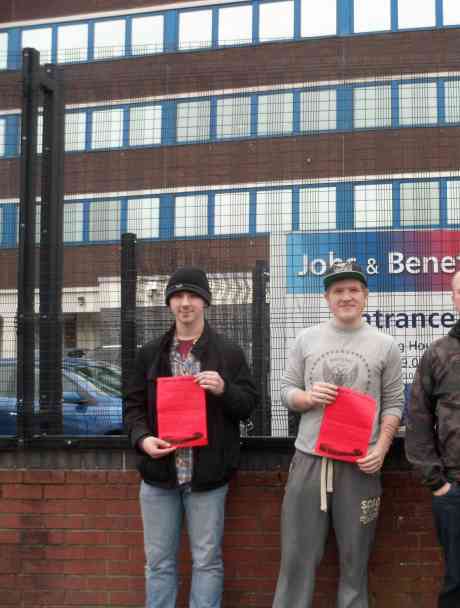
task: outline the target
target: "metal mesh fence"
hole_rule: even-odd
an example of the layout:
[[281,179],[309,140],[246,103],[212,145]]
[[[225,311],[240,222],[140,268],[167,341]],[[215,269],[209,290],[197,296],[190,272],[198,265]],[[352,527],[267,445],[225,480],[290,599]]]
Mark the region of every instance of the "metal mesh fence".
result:
[[[372,325],[395,336],[401,350],[405,382],[408,388],[421,355],[432,340],[446,333],[456,320],[450,298],[450,282],[460,260],[460,174],[459,167],[460,82],[457,59],[428,53],[421,38],[405,38],[403,53],[395,59],[396,49],[388,37],[376,35],[349,48],[330,42],[270,44],[210,52],[189,52],[121,58],[60,66],[65,98],[63,265],[63,434],[88,436],[121,432],[121,234],[133,233],[137,235],[136,338],[140,345],[164,332],[172,318],[164,303],[164,287],[170,273],[185,263],[203,266],[210,278],[214,301],[207,314],[211,324],[243,346],[263,396],[248,433],[270,437],[292,435],[293,427],[279,397],[279,382],[293,338],[304,327],[329,319],[321,280],[327,265],[335,260],[358,259],[368,274],[370,296],[365,318]],[[2,272],[0,280],[0,363],[1,435],[16,435],[16,331],[22,83],[20,71],[0,72],[0,221]],[[40,235],[40,194],[37,190],[37,265]],[[43,119],[38,116],[38,134],[43,132]],[[39,141],[38,174],[43,145]]]

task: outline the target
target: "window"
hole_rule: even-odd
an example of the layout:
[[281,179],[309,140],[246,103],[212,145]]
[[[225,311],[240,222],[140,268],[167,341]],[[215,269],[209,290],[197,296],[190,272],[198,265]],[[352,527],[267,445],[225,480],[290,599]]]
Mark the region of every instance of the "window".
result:
[[443,21],[444,25],[456,25],[460,24],[460,3],[456,0],[444,0],[443,5]]
[[361,87],[353,89],[353,126],[356,128],[378,128],[391,126],[391,85],[377,86]]
[[125,19],[112,20],[96,22],[94,28],[94,59],[100,59],[123,56],[125,52]]
[[454,81],[449,81],[445,82],[445,120],[448,122],[460,122],[460,80],[456,80]]
[[336,0],[321,0],[321,9],[318,11],[318,0],[301,0],[301,37],[307,37],[336,35],[337,31],[337,9]]
[[300,129],[303,131],[315,131],[336,129],[337,120],[336,99],[336,90],[330,89],[331,90],[307,91],[300,92]]
[[405,183],[401,184],[400,195],[400,217],[402,226],[439,224],[440,218],[440,210],[439,187],[438,183],[434,182],[419,182],[415,183]]
[[89,240],[94,241],[119,240],[120,236],[120,200],[111,200],[109,201],[93,201],[90,206],[89,217]]
[[291,190],[273,190],[269,191],[259,191],[256,195],[256,232],[268,232],[272,233],[281,232],[286,232],[292,230],[292,194]]
[[3,70],[7,68],[8,58],[8,33],[0,33],[0,70]]
[[67,152],[72,151],[84,150],[86,146],[86,112],[71,112],[65,114],[65,149]]
[[355,228],[364,228],[371,229],[392,226],[393,222],[392,184],[387,184],[364,185],[354,186],[354,224]]
[[58,48],[57,53],[57,61],[60,63],[86,61],[88,57],[88,24],[76,24],[72,25],[58,26],[57,43]]
[[294,4],[292,0],[278,2],[264,2],[260,4],[259,13],[259,40],[263,42],[274,40],[291,39],[294,35]]
[[64,242],[78,242],[83,241],[83,203],[65,203],[63,209],[64,220],[63,235]]
[[300,190],[299,205],[299,230],[324,230],[336,228],[336,187],[319,187],[317,188],[305,188]]
[[153,198],[129,199],[127,205],[127,231],[136,234],[138,238],[159,238],[160,214],[160,199],[156,197]]
[[447,181],[447,224],[460,224],[460,181]]
[[111,109],[109,110],[102,110],[94,111],[92,115],[92,149],[98,149],[120,147],[123,142],[123,109]]
[[214,231],[216,235],[223,234],[236,234],[247,233],[249,229],[249,192],[233,192],[231,193],[220,193],[215,195],[215,226]]
[[398,0],[398,28],[401,29],[423,27],[434,27],[436,23],[435,0],[417,0],[416,4],[414,4],[414,0]]
[[381,0],[370,2],[367,0],[354,0],[354,32],[365,32],[391,30],[391,0]]
[[218,30],[218,42],[219,46],[231,45],[249,43],[252,41],[252,6],[232,6],[219,9]]
[[175,233],[176,237],[190,237],[208,235],[208,195],[183,196],[175,196]]
[[268,135],[277,135],[291,133],[293,121],[293,97],[292,93],[274,93],[276,94],[262,95],[258,97],[258,111],[257,132],[259,136]]
[[29,47],[34,48],[40,52],[40,63],[42,64],[50,62],[52,57],[52,29],[48,27],[46,28],[36,28],[22,31],[22,49]]
[[188,11],[179,13],[179,49],[183,50],[195,48],[206,48],[212,45],[212,10],[202,10],[200,11]]
[[145,106],[130,108],[130,117],[129,144],[133,146],[140,145],[152,145],[161,143],[161,119],[162,111],[161,106]]
[[138,17],[132,19],[132,55],[139,55],[162,52],[164,49],[164,17],[161,15],[154,16]]
[[250,136],[250,131],[251,101],[250,97],[226,97],[217,100],[217,116],[216,135],[218,138],[241,137]]
[[43,150],[43,146],[44,126],[44,119],[43,114],[39,114],[37,120],[37,154],[42,154]]
[[399,102],[400,124],[403,125],[435,124],[437,121],[437,87],[435,82],[404,84],[399,85]]
[[1,117],[0,122],[0,157],[6,155],[7,153],[6,136],[6,119]]
[[180,102],[177,106],[177,142],[181,143],[186,142],[209,139],[210,135],[210,101],[206,100],[204,101]]

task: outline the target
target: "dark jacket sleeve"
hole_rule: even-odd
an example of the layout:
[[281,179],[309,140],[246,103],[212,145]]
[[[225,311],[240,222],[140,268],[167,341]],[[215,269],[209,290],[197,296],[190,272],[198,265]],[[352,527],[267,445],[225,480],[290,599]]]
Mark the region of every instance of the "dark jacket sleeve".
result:
[[232,345],[229,361],[225,371],[221,372],[225,385],[224,392],[221,397],[225,415],[234,420],[244,420],[248,418],[255,407],[258,399],[258,394],[243,351],[236,345]]
[[138,441],[145,436],[152,435],[148,421],[148,406],[147,383],[146,379],[148,367],[146,363],[146,354],[145,349],[141,349],[138,353],[135,361],[133,373],[130,378],[125,393],[125,424],[129,437],[132,446],[137,448]]
[[405,445],[407,458],[422,478],[423,483],[435,491],[444,485],[447,481],[444,474],[444,468],[437,447],[435,408],[433,370],[433,358],[434,354],[432,349],[427,349],[418,367],[412,388],[407,415]]

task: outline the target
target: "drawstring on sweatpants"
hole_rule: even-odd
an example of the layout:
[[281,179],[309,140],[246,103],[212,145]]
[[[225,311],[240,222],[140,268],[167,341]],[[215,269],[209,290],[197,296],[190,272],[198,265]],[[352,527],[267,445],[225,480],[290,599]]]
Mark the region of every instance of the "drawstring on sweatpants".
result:
[[327,493],[333,493],[333,479],[334,461],[323,456],[321,462],[320,492],[320,508],[322,512],[327,512]]

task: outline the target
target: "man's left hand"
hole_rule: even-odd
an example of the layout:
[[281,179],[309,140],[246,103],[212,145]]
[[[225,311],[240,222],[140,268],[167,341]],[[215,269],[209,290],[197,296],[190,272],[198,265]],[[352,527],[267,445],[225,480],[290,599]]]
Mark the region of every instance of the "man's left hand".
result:
[[220,395],[224,392],[225,386],[224,381],[218,372],[214,371],[203,371],[195,376],[195,381],[204,389],[215,395]]
[[356,462],[358,466],[361,471],[367,474],[372,474],[378,472],[382,468],[386,453],[383,449],[375,445],[368,453],[365,457],[357,460]]

